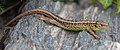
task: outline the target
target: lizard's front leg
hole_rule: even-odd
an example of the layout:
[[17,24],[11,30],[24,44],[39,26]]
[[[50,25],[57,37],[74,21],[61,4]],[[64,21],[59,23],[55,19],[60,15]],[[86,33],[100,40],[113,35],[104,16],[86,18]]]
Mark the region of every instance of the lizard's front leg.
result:
[[94,36],[95,39],[99,39],[99,35],[98,37],[95,32],[89,27],[87,27],[87,30],[89,33],[90,34],[93,36]]

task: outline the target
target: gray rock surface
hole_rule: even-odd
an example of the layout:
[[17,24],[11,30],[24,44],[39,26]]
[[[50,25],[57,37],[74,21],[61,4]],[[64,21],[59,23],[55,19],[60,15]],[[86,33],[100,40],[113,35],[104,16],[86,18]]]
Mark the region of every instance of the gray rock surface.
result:
[[120,50],[120,33],[119,35],[120,29],[120,19],[119,15],[116,15],[115,12],[114,8],[111,8],[111,7],[105,10],[99,8],[99,7],[91,5],[88,7],[83,9],[79,9],[82,7],[79,5],[74,4],[76,3],[68,3],[66,4],[58,2],[52,2],[52,0],[29,0],[29,1],[25,6],[23,9],[23,11],[29,10],[30,9],[41,8],[49,10],[49,11],[54,13],[60,16],[61,17],[66,19],[79,20],[86,18],[88,18],[92,20],[102,20],[108,22],[110,27],[106,29],[97,31],[95,31],[96,33],[100,38],[99,42],[98,40],[97,40],[85,30],[77,32],[69,31],[67,31],[51,24],[47,22],[42,21],[34,18],[33,16],[39,16],[41,15],[37,14],[25,16],[19,20],[18,24],[9,32],[10,37],[8,38],[7,39],[5,43],[6,45],[5,50]]

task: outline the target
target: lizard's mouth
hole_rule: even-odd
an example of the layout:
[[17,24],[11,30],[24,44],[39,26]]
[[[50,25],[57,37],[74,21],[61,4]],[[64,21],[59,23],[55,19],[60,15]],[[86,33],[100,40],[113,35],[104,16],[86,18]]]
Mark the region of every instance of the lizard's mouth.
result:
[[107,27],[110,25],[107,23],[103,23],[100,25]]
[[104,29],[109,27],[109,24],[106,22],[101,21],[97,22],[97,23],[96,27],[100,29]]
[[109,26],[109,24],[107,23],[103,25],[102,26],[103,30],[104,28],[108,28]]

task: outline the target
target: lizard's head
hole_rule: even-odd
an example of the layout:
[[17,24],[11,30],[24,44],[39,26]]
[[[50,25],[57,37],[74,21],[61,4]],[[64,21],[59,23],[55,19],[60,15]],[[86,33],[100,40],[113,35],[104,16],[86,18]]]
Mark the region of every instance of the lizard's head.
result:
[[104,29],[109,27],[107,22],[101,21],[96,21],[95,28],[92,29],[95,30],[99,30]]

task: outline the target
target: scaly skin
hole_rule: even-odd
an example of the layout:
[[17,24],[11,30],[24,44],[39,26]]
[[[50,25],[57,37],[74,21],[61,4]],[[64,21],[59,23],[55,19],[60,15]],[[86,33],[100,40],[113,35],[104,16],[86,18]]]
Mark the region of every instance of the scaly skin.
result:
[[103,21],[89,20],[78,20],[80,21],[76,20],[67,20],[62,18],[58,16],[53,13],[43,9],[32,9],[34,10],[29,10],[24,12],[21,14],[17,16],[5,25],[6,26],[10,24],[16,20],[24,16],[32,14],[40,14],[45,16],[35,17],[38,19],[42,20],[47,21],[62,28],[68,30],[77,31],[81,30],[85,30],[89,31],[91,35],[92,35],[96,38],[98,38],[98,36],[91,30],[99,30],[104,29],[108,27],[108,23],[107,23]]

